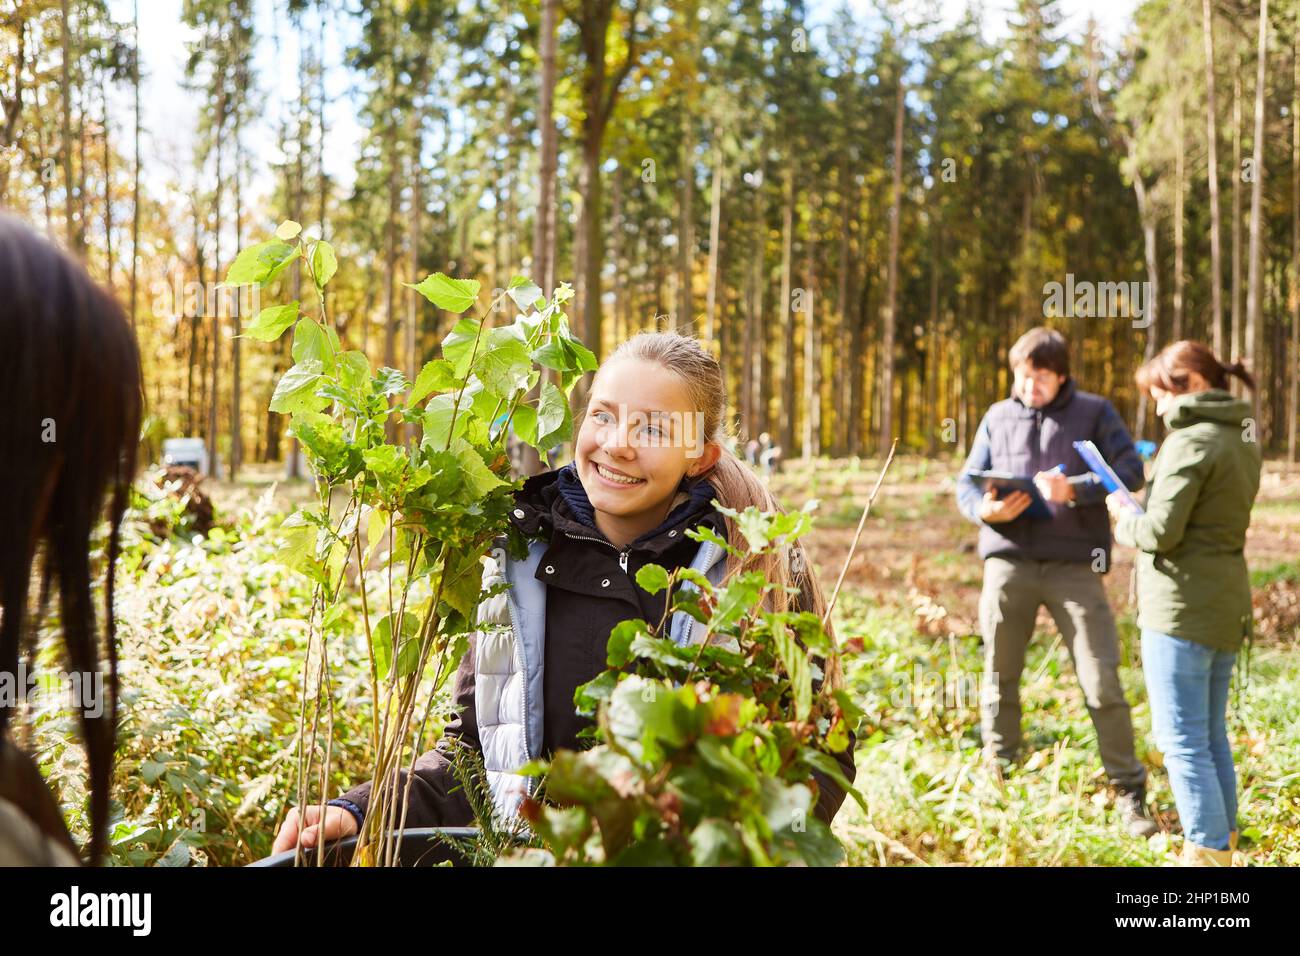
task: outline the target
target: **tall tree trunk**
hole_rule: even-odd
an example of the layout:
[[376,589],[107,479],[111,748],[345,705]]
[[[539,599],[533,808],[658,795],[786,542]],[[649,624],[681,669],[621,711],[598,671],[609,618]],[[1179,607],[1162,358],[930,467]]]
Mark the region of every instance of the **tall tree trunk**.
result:
[[793,179],[793,160],[787,159],[784,173],[782,227],[782,256],[781,269],[780,312],[783,334],[782,363],[782,409],[780,434],[778,440],[784,455],[789,456],[792,452],[794,436],[795,394],[794,319],[791,307],[791,277],[795,203]]
[[680,142],[681,190],[679,196],[678,257],[678,324],[693,328],[694,318],[693,310],[692,279],[695,252],[693,212],[694,198],[694,129],[691,116],[683,110],[682,134]]
[[[291,219],[301,223],[305,212],[306,172],[306,156],[308,133],[306,91],[305,87],[300,91],[297,103],[297,140],[292,181],[289,192],[291,199]],[[301,477],[299,443],[296,437],[291,437],[286,456],[286,476],[290,479]],[[290,268],[293,300],[302,301],[302,270],[300,262],[295,262]],[[281,359],[285,367],[291,367],[291,340],[289,336],[282,336]],[[305,72],[304,54],[300,49],[299,58],[299,75]]]
[[[578,19],[579,39],[583,55],[581,86],[584,111],[581,127],[581,170],[579,188],[581,199],[576,259],[579,284],[574,301],[577,314],[575,330],[599,360],[603,354],[600,284],[603,256],[601,159],[603,155],[603,139],[609,119],[617,102],[621,85],[640,56],[635,26],[640,3],[633,4],[628,30],[624,32],[625,51],[622,63],[610,71],[606,62],[609,29],[618,5],[616,0],[584,0]],[[574,402],[581,402],[585,393],[585,383],[580,382],[573,394]]]
[[538,123],[541,133],[541,147],[538,192],[538,207],[535,219],[532,257],[534,278],[549,300],[554,285],[555,225],[555,191],[557,168],[557,136],[553,112],[554,91],[556,80],[556,37],[558,0],[541,0],[540,42],[541,75],[540,79]]
[[[1257,64],[1254,116],[1253,171],[1251,187],[1251,213],[1248,256],[1245,356],[1246,361],[1257,374],[1262,371],[1259,347],[1262,342],[1260,331],[1260,320],[1263,271],[1261,267],[1262,201],[1262,181],[1264,177],[1264,122],[1268,13],[1269,0],[1261,0],[1259,16]],[[1267,389],[1266,378],[1260,374],[1259,383]],[[1266,402],[1260,401],[1261,408]]]
[[818,339],[815,312],[816,282],[815,251],[815,232],[816,208],[815,203],[809,215],[808,238],[805,247],[804,343],[803,353],[804,377],[803,385],[804,411],[802,442],[802,458],[810,460],[820,453],[820,344]]
[[851,208],[849,158],[846,150],[842,156],[838,177],[839,207],[839,247],[836,304],[837,325],[835,357],[832,364],[833,374],[832,394],[836,397],[833,407],[835,429],[832,454],[835,458],[847,454],[849,417],[838,404],[845,391],[846,368],[843,359],[849,355],[850,323],[849,310],[850,236],[851,231],[850,220]]
[[760,166],[759,177],[755,187],[755,201],[756,207],[754,241],[749,279],[750,295],[743,340],[743,396],[742,419],[745,435],[750,439],[756,439],[763,427],[762,383],[763,375],[763,311],[764,263],[767,233],[767,213],[763,202],[762,179],[764,169]]
[[[231,443],[229,466],[229,480],[236,481],[243,459],[242,420],[242,290],[234,288],[231,299],[232,347],[230,423]],[[235,224],[235,248],[238,252],[242,247],[242,180],[243,164],[242,141],[242,110],[245,99],[244,78],[241,68],[239,72],[239,94],[234,116],[233,132],[235,153],[234,178]]]
[[927,439],[927,454],[933,457],[937,453],[938,431],[936,427],[940,420],[938,412],[938,382],[941,365],[939,358],[940,350],[939,317],[939,275],[940,249],[943,233],[942,228],[936,217],[931,223],[931,274],[929,312],[929,339],[924,370],[926,387],[926,411],[922,420],[929,423],[926,429]]
[[1184,164],[1184,152],[1183,105],[1181,95],[1177,101],[1177,112],[1175,120],[1175,191],[1174,214],[1174,258],[1172,335],[1170,341],[1180,341],[1183,337],[1184,303]]
[[611,218],[612,252],[614,263],[613,287],[614,303],[614,339],[621,342],[631,334],[627,326],[628,299],[629,291],[625,273],[627,268],[623,170],[621,166],[613,170],[611,188]]
[[137,320],[140,217],[140,177],[141,165],[140,134],[141,130],[139,17],[138,0],[133,1],[133,41],[135,46],[132,62],[133,105],[134,111],[134,149],[132,195],[132,257],[130,277],[130,319],[134,329]]
[[[220,480],[222,473],[218,457],[218,406],[220,401],[221,297],[219,291],[214,297],[210,320],[211,351],[210,388],[208,408],[208,432],[207,441],[210,476]],[[215,138],[215,166],[216,174],[213,276],[220,276],[222,263],[221,246],[223,194],[224,181],[222,163],[226,103],[223,92],[217,102],[217,126]]]
[[[21,10],[14,13],[10,22],[15,35],[16,47],[12,60],[14,73],[13,94],[9,97],[0,97],[0,207],[7,203],[10,168],[9,148],[14,145],[20,135],[20,121],[24,113],[25,76],[28,66],[27,35],[27,17]],[[48,184],[42,176],[43,185],[48,192]]]
[[71,57],[71,34],[69,20],[69,0],[61,0],[61,53],[60,76],[61,120],[61,140],[60,149],[65,181],[65,225],[67,246],[71,250],[80,252],[76,225],[75,202],[76,187],[73,175],[72,150],[71,95],[70,63]]
[[719,252],[721,221],[721,201],[723,177],[723,158],[720,128],[715,127],[713,133],[713,160],[710,208],[710,227],[706,306],[706,338],[710,341],[719,336],[716,321],[716,308],[719,280]]
[[115,259],[113,239],[112,186],[112,172],[110,122],[106,87],[100,87],[103,131],[102,136],[102,155],[104,190],[104,215],[106,270],[106,281],[110,289],[115,289],[114,275],[115,269]]
[[1231,272],[1232,278],[1231,301],[1231,339],[1229,352],[1232,362],[1240,358],[1241,337],[1241,206],[1242,154],[1241,132],[1242,122],[1242,60],[1238,53],[1234,71],[1233,104],[1233,182],[1231,202]]
[[[1144,255],[1150,292],[1147,296],[1146,329],[1146,340],[1143,361],[1149,361],[1155,356],[1158,339],[1159,272],[1157,250],[1157,212],[1146,188],[1137,159],[1135,144],[1130,139],[1128,147],[1144,240]],[[1139,437],[1146,437],[1148,400],[1145,391],[1139,394],[1137,418],[1137,429]]]
[[881,342],[882,367],[880,393],[881,398],[878,441],[878,450],[883,456],[890,446],[893,433],[893,397],[895,362],[895,339],[902,182],[902,142],[905,106],[905,87],[900,66],[897,87],[895,110],[892,193],[890,215],[886,304],[882,316],[884,327]]
[[1288,365],[1290,379],[1288,445],[1288,461],[1294,467],[1297,462],[1297,438],[1300,431],[1300,340],[1300,3],[1295,8],[1295,31],[1293,35],[1293,88],[1291,105],[1292,133],[1291,163],[1292,173],[1292,275],[1290,293],[1290,303],[1292,326],[1290,339],[1291,359]]
[[1202,17],[1205,53],[1205,80],[1207,95],[1206,119],[1208,158],[1208,174],[1210,209],[1211,301],[1212,342],[1216,355],[1223,356],[1223,323],[1220,207],[1217,159],[1217,116],[1213,36],[1213,17],[1210,0],[1202,0]]

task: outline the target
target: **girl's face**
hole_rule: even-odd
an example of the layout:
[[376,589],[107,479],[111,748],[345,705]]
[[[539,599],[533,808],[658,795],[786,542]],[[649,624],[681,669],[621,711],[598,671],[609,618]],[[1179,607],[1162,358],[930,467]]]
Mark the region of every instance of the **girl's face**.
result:
[[693,406],[685,386],[677,376],[658,363],[628,358],[605,363],[594,379],[587,412],[580,425],[576,441],[575,462],[579,478],[595,510],[599,528],[616,544],[623,544],[654,528],[665,518],[682,477],[699,475],[713,466],[721,451],[719,444],[705,441],[702,413]]

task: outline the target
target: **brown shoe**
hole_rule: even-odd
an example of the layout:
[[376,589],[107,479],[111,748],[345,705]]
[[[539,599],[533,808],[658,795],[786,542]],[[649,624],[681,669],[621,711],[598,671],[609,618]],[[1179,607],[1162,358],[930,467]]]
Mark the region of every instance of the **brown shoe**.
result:
[[1236,865],[1233,849],[1218,850],[1198,845],[1185,840],[1180,863],[1184,866],[1229,867]]

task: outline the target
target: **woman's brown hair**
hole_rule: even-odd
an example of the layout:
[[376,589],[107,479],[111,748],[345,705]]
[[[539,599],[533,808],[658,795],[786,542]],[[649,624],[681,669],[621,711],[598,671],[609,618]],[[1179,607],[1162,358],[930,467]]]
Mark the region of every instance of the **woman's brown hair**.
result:
[[1153,386],[1173,394],[1181,394],[1188,391],[1191,372],[1199,374],[1211,388],[1228,390],[1228,376],[1236,377],[1253,391],[1256,381],[1241,362],[1222,364],[1206,344],[1192,340],[1181,340],[1166,347],[1152,359],[1139,368],[1135,376],[1138,387],[1149,395]]
[[[725,415],[727,401],[724,374],[719,362],[698,339],[672,332],[641,332],[622,342],[606,360],[633,359],[656,363],[675,374],[684,384],[695,408],[703,414],[703,441],[717,443],[723,451],[714,466],[694,480],[707,480],[717,492],[715,500],[729,509],[741,511],[752,505],[764,512],[784,512],[768,488],[747,464],[739,459],[728,445],[733,436]],[[792,610],[792,597],[783,588],[796,587],[802,596],[801,609],[824,617],[826,600],[801,543],[742,563],[729,556],[729,572],[760,570],[776,586],[769,595],[772,611]],[[728,543],[743,552],[747,543],[731,518],[726,519]],[[837,661],[828,668],[827,689],[841,689],[843,680]],[[825,631],[834,639],[829,621]]]
[[[92,279],[80,263],[16,219],[0,214],[0,487],[0,609],[0,671],[17,675],[20,658],[30,670],[35,641],[53,589],[58,591],[57,618],[67,670],[89,676],[101,672],[101,653],[107,661],[107,705],[79,711],[88,767],[90,799],[90,838],[85,859],[98,864],[106,845],[110,783],[117,725],[117,665],[114,617],[114,569],[119,549],[118,530],[135,467],[142,401],[140,362],[136,339],[118,302]],[[6,767],[27,766],[0,781],[0,794],[13,801],[50,837],[75,850],[49,789],[21,783],[40,779],[30,759],[5,742],[12,709],[0,705],[0,750],[8,749]],[[92,596],[91,538],[106,518],[104,617],[100,627]]]

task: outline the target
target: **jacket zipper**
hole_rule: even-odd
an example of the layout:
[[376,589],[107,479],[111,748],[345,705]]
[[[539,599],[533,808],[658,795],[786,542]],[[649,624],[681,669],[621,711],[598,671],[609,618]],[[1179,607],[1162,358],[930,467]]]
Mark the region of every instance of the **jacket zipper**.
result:
[[591,541],[602,544],[619,551],[619,564],[624,573],[627,574],[628,561],[630,546],[624,548],[620,550],[609,541],[588,536],[583,536],[565,532],[566,536],[571,539],[578,540]]

